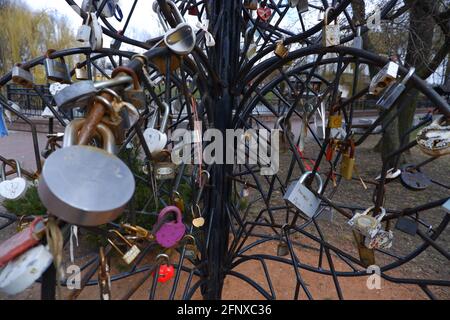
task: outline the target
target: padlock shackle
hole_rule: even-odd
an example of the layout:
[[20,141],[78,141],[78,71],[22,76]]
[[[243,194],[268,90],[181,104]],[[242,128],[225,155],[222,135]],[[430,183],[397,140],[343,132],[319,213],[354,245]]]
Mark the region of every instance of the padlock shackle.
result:
[[[85,117],[81,119],[74,119],[66,126],[64,134],[63,144],[63,148],[71,146],[76,145],[78,140],[78,134],[86,120]],[[115,150],[116,148],[115,144],[115,140],[113,132],[103,123],[99,123],[96,128],[99,134],[102,136],[103,148],[106,151],[111,154],[115,154]]]
[[[17,177],[22,177],[20,164],[19,163],[17,159],[12,159],[9,161],[14,161],[15,163],[15,170]],[[1,176],[1,181],[6,181],[6,167],[7,163],[5,162],[3,162],[1,167],[0,178]],[[10,165],[13,170],[14,168]]]
[[166,102],[162,102],[161,104],[163,108],[163,115],[160,127],[160,131],[164,134],[167,128],[170,111],[170,107],[169,106]]
[[125,242],[125,244],[131,248],[132,246],[133,248],[133,245],[128,239],[117,230],[113,229],[109,230],[109,232],[114,234],[120,239]]
[[164,253],[160,254],[158,254],[155,259],[157,263],[157,265],[161,265],[161,263],[159,263],[160,258],[161,259],[165,259],[166,260],[166,264],[169,265],[170,265],[170,259],[168,255]]
[[[178,25],[185,22],[185,21],[178,8],[172,1],[168,0],[164,2],[168,5],[174,19],[177,24]],[[161,13],[161,9],[157,1],[154,1],[153,6],[153,10],[157,13],[159,21],[160,21],[162,26],[163,26],[164,31],[166,32],[170,29],[169,26],[166,21],[163,17],[163,14]]]
[[325,10],[324,17],[324,25],[328,25],[328,14],[331,10],[335,10],[335,8],[330,6],[331,7],[329,7]]
[[[319,187],[317,193],[321,194],[323,187],[323,182],[321,177],[319,173],[317,172],[315,172],[315,177],[319,184]],[[303,184],[307,177],[313,173],[312,171],[307,171],[303,173],[299,180],[299,182]]]
[[178,207],[174,206],[167,206],[161,210],[158,216],[158,220],[160,220],[165,216],[170,213],[175,213],[177,218],[177,223],[182,223],[182,215],[181,211]]
[[[381,223],[381,221],[386,214],[386,212],[385,208],[381,207],[380,206],[381,213],[374,217],[377,221]],[[375,207],[373,206],[365,210],[361,215],[367,215],[375,209]]]

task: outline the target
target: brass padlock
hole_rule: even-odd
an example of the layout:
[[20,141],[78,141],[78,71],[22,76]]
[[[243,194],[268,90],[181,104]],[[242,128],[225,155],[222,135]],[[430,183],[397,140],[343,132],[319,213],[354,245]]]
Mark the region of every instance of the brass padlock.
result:
[[140,249],[135,245],[134,245],[127,240],[119,231],[115,230],[111,230],[109,231],[115,234],[116,234],[119,239],[120,239],[130,248],[127,252],[123,253],[123,251],[119,249],[117,245],[112,241],[108,238],[107,240],[111,245],[122,257],[122,259],[126,262],[124,263],[130,264],[135,260],[140,253]]
[[180,211],[184,212],[184,201],[182,197],[178,191],[173,191],[173,195],[172,199],[173,203],[176,207],[180,209]]
[[[197,259],[199,252],[198,248],[196,244],[196,240],[193,236],[189,234],[190,235],[185,235],[182,241],[185,245],[185,255],[188,259],[193,260],[197,260]],[[190,242],[186,243],[186,241],[187,240]]]
[[284,45],[284,41],[282,40],[278,40],[276,43],[275,51],[274,51],[276,55],[280,58],[286,58],[289,53],[289,52],[288,48]]
[[335,24],[328,24],[328,14],[330,10],[334,10],[334,8],[332,7],[328,7],[325,12],[324,23],[322,35],[322,44],[324,47],[328,47],[335,46],[340,44],[340,26],[338,25],[336,20],[334,20]]
[[171,152],[167,150],[163,150],[160,152],[154,154],[156,155],[152,155],[155,160],[154,169],[154,175],[157,180],[170,180],[175,178],[176,170],[176,165],[171,160]]
[[89,80],[88,72],[87,67],[86,65],[82,67],[78,64],[77,65],[75,69],[75,76],[77,80]]
[[[151,62],[155,64],[158,69],[162,74],[166,74],[167,56],[159,56],[151,60]],[[179,57],[175,54],[168,53],[170,54],[170,71],[172,72],[176,70],[180,67],[181,63],[181,61]],[[164,41],[162,41],[156,46],[161,48],[166,47]]]
[[34,78],[31,72],[28,71],[20,67],[20,64],[18,64],[13,67],[11,72],[12,76],[12,81],[16,84],[23,86],[26,88],[32,88],[34,83]]
[[277,246],[277,256],[287,256],[289,253],[289,249],[288,244],[284,241],[280,240],[280,241]]
[[344,179],[351,180],[353,176],[353,172],[355,164],[355,148],[353,140],[350,141],[350,147],[349,145],[348,150],[343,156],[343,157],[341,165],[341,169],[340,171],[341,175]]
[[337,114],[333,114],[329,116],[328,125],[329,128],[341,128],[342,126],[343,117],[342,116],[340,112]]
[[368,249],[365,245],[365,237],[353,229],[353,233],[355,241],[357,245],[360,260],[364,267],[367,267],[371,265],[375,265],[375,257],[374,250],[372,249]]

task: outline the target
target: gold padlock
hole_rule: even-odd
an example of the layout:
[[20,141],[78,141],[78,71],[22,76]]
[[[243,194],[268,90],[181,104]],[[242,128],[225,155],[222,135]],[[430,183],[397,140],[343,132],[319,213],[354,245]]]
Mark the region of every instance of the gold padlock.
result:
[[286,58],[289,52],[288,48],[284,45],[284,41],[282,40],[278,40],[276,43],[275,54],[280,58]]
[[178,191],[173,191],[173,195],[172,199],[173,203],[176,207],[180,209],[181,212],[184,212],[184,201],[182,197]]
[[344,179],[351,180],[353,176],[353,172],[355,164],[355,148],[353,140],[350,140],[350,145],[347,152],[343,155],[343,157],[341,165],[341,169],[340,171],[341,175]]
[[355,241],[357,245],[360,260],[364,267],[367,267],[371,265],[375,265],[375,256],[374,251],[373,249],[369,249],[365,246],[364,241],[365,243],[365,237],[358,232],[354,230],[353,229],[353,233]]
[[329,116],[328,125],[329,128],[341,128],[342,126],[343,117],[342,116],[339,112],[338,114],[333,114]]
[[127,240],[119,231],[115,230],[111,230],[109,231],[115,234],[130,248],[127,252],[123,253],[123,251],[119,249],[117,245],[112,241],[108,238],[107,240],[116,251],[121,255],[123,260],[128,264],[131,264],[136,258],[140,253],[140,249],[135,245],[134,245]]

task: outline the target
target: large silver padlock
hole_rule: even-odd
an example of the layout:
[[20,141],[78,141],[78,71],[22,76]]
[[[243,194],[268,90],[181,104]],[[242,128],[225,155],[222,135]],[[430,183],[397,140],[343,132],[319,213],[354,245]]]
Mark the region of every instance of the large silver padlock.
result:
[[71,109],[81,107],[87,105],[87,100],[94,96],[98,91],[93,81],[89,80],[77,82],[65,88],[58,92],[54,95],[54,99],[58,107],[62,110]]
[[369,86],[369,94],[375,95],[379,95],[385,88],[389,86],[391,82],[395,81],[396,77],[397,77],[399,65],[393,61],[389,61],[373,78]]
[[[289,202],[301,211],[306,215],[311,218],[315,215],[319,208],[321,200],[304,185],[304,182],[308,176],[312,174],[312,171],[306,171],[300,178],[297,182],[292,183],[288,188],[283,198]],[[323,187],[323,183],[320,176],[316,171],[315,178],[319,184],[318,188],[317,193],[321,193]]]
[[150,121],[147,128],[143,133],[145,141],[151,153],[156,153],[162,151],[165,147],[168,140],[166,132],[170,110],[168,103],[162,102],[163,108],[163,115],[160,127],[160,130],[155,129],[158,113],[156,110],[154,115]]
[[361,234],[361,235],[372,238],[376,235],[381,228],[381,222],[387,211],[383,208],[380,208],[381,212],[375,217],[369,215],[376,207],[371,207],[367,209],[362,213],[357,213],[347,222],[353,229]]
[[82,119],[77,119],[70,122],[65,128],[63,148],[57,150],[48,157],[44,164],[39,181],[38,192],[40,199],[50,213],[69,223],[84,226],[97,226],[113,221],[123,212],[128,202],[134,194],[135,186],[135,181],[132,173],[126,164],[120,159],[114,155],[116,148],[114,134],[107,126],[102,123],[98,124],[96,129],[102,139],[103,149],[81,145],[75,145],[78,138],[79,131],[86,120]]
[[441,156],[446,154],[450,154],[450,125],[445,126],[445,116],[440,116],[429,125],[419,131],[416,137],[416,140],[422,152],[428,155],[435,157]]
[[21,176],[21,170],[19,162],[15,159],[16,171],[17,176],[13,179],[9,180],[6,179],[6,164],[4,161],[1,168],[0,167],[1,172],[0,193],[0,199],[3,198],[10,200],[17,200],[23,197],[26,193],[28,185],[27,180]]
[[58,60],[47,57],[44,61],[44,65],[46,73],[48,79],[56,82],[67,83],[71,83],[71,79],[70,72],[68,66],[65,62],[64,57],[62,57],[58,58]]
[[26,88],[32,88],[34,84],[34,78],[31,72],[28,71],[22,68],[18,65],[17,65],[12,68],[11,74],[12,76],[12,81],[16,84],[23,86]]
[[415,67],[412,67],[400,83],[392,82],[384,92],[375,105],[378,107],[386,110],[391,108],[405,90],[407,81],[411,78],[415,71]]
[[330,7],[326,9],[325,13],[323,30],[322,35],[322,45],[325,47],[330,47],[335,46],[340,44],[340,27],[336,20],[333,22],[336,24],[329,24],[328,17],[330,10],[334,10],[334,8]]

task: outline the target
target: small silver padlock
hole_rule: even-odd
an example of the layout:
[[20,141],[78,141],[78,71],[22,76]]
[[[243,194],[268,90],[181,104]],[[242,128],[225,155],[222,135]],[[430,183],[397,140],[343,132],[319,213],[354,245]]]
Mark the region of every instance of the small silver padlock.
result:
[[76,68],[75,69],[75,76],[77,80],[89,80],[88,71],[86,65],[82,67],[77,64]]
[[[283,198],[289,202],[309,217],[312,218],[316,213],[319,208],[321,200],[313,193],[303,184],[306,179],[313,171],[306,171],[300,178],[297,182],[292,183],[287,190]],[[320,176],[316,171],[315,178],[319,185],[317,193],[321,193],[323,187],[323,183]]]
[[143,133],[145,141],[151,153],[161,152],[165,147],[167,143],[168,138],[165,132],[168,122],[170,111],[170,107],[166,102],[162,102],[163,109],[165,110],[161,110],[163,114],[160,126],[160,130],[155,129],[158,113],[156,112],[150,121],[147,128]]
[[92,15],[88,14],[88,17],[78,29],[77,33],[76,40],[83,43],[88,43],[90,40],[92,30],[90,24],[91,16]]
[[369,86],[369,94],[375,95],[379,95],[386,87],[388,87],[391,82],[395,81],[396,77],[397,77],[399,65],[391,60],[390,62],[385,65],[373,78]]
[[280,241],[277,246],[277,256],[287,256],[289,253],[289,249],[288,245],[285,241],[281,240]]
[[16,84],[23,86],[26,88],[32,88],[34,83],[34,78],[31,72],[28,71],[20,67],[20,65],[15,65],[12,69],[11,73],[12,75],[12,81]]
[[356,30],[356,35],[354,39],[353,38],[353,43],[352,47],[358,49],[363,49],[363,39],[361,35],[361,26],[358,26]]
[[10,200],[17,200],[23,197],[26,193],[28,186],[27,180],[21,176],[21,170],[19,162],[15,159],[16,169],[16,173],[17,177],[13,179],[9,180],[6,179],[6,165],[5,161],[0,169],[1,171],[0,194],[0,198],[4,198]]
[[[57,82],[66,83],[70,84],[71,82],[71,78],[69,69],[63,57],[61,57],[57,60],[47,57],[44,61],[44,65],[46,73],[48,79]],[[47,52],[50,54],[51,51]]]
[[375,217],[369,215],[369,213],[373,211],[376,207],[371,207],[367,209],[362,213],[357,213],[347,222],[354,230],[358,232],[362,235],[371,238],[375,236],[381,228],[381,219],[385,216],[386,212],[385,208],[380,208],[381,212]]
[[391,108],[405,90],[406,88],[406,84],[411,77],[415,73],[415,69],[416,68],[412,67],[400,83],[392,82],[384,92],[375,105],[378,107],[386,110]]
[[331,25],[328,24],[328,15],[330,10],[334,10],[333,6],[328,8],[326,9],[325,13],[323,30],[322,35],[322,45],[325,47],[330,47],[335,46],[340,44],[340,27],[336,20],[333,20],[335,24]]

